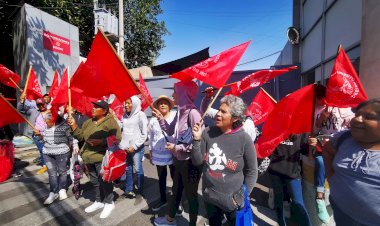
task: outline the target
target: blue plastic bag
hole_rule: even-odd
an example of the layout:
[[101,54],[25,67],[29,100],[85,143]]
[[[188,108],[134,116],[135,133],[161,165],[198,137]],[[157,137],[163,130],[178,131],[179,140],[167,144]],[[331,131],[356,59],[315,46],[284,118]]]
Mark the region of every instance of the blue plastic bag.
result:
[[244,207],[236,212],[236,226],[253,226],[254,224],[254,219],[253,214],[248,196],[248,194],[246,186],[243,183],[244,197]]

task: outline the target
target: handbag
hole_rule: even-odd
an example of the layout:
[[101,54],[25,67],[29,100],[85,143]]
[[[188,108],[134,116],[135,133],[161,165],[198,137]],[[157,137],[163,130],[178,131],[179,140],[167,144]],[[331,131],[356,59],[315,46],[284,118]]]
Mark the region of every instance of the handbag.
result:
[[188,115],[187,122],[188,126],[187,130],[186,130],[179,136],[177,140],[177,144],[182,144],[187,145],[191,144],[193,139],[192,133],[192,129],[189,119],[190,121],[190,114],[193,109],[191,109]]
[[243,183],[244,197],[244,207],[236,212],[236,226],[253,226],[254,224],[254,219],[250,203],[248,196],[248,192],[246,187]]

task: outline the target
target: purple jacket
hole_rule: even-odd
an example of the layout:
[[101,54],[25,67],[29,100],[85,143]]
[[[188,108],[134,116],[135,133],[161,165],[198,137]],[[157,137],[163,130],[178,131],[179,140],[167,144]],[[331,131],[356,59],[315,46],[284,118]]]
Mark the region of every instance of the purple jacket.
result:
[[[176,94],[176,100],[178,109],[176,117],[170,125],[163,119],[159,121],[161,127],[168,135],[172,136],[177,139],[183,133],[189,128],[188,122],[189,120],[191,128],[197,123],[201,121],[201,115],[194,104],[194,101],[197,95],[198,91],[198,87],[195,82],[191,81],[184,82],[182,81],[174,84],[174,90]],[[192,149],[192,144],[187,145],[181,144],[177,144],[175,147],[174,157],[178,160],[186,160],[190,159],[190,152]]]

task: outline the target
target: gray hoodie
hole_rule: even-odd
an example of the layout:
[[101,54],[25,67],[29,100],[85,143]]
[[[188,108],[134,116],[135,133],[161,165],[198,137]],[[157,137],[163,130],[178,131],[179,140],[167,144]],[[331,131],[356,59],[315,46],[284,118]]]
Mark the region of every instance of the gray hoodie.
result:
[[123,116],[121,121],[122,127],[122,139],[119,146],[121,149],[126,150],[131,146],[133,146],[134,150],[138,150],[139,148],[143,146],[147,138],[147,127],[148,121],[145,113],[141,111],[141,103],[140,99],[136,96],[131,96],[132,105],[132,109],[130,113],[126,112]]

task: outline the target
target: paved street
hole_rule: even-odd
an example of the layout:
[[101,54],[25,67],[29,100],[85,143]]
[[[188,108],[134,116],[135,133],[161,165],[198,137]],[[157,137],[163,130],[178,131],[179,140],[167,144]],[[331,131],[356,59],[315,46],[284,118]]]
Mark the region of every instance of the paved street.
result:
[[[32,147],[27,148],[18,148],[16,151],[16,170],[13,177],[4,183],[0,184],[0,225],[45,225],[137,225],[151,225],[156,214],[151,210],[150,206],[158,200],[159,196],[157,175],[155,167],[150,164],[148,160],[144,161],[145,178],[144,201],[135,207],[134,200],[127,199],[122,195],[123,191],[119,188],[114,189],[116,208],[108,219],[102,221],[99,217],[100,211],[90,214],[84,213],[84,208],[88,206],[93,198],[93,194],[92,187],[85,175],[81,182],[83,190],[83,194],[79,200],[75,199],[71,191],[71,186],[68,192],[69,198],[62,201],[56,201],[49,206],[44,206],[43,202],[49,193],[48,174],[36,175],[36,173],[40,167],[31,162],[39,153]],[[266,205],[267,193],[267,188],[259,183],[252,194],[255,194],[251,201],[255,216],[255,221],[257,225],[277,225],[274,212],[262,206]],[[200,213],[198,219],[198,225],[203,225],[206,220],[204,207],[200,190],[199,189],[200,209]],[[183,217],[177,217],[178,225],[186,225],[188,218],[186,201],[184,202],[185,210]],[[157,214],[161,216],[165,214],[165,208]],[[171,187],[171,180],[168,179],[168,186]]]

